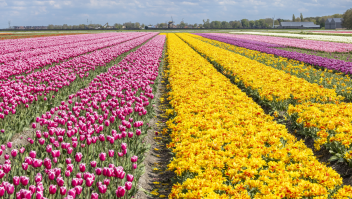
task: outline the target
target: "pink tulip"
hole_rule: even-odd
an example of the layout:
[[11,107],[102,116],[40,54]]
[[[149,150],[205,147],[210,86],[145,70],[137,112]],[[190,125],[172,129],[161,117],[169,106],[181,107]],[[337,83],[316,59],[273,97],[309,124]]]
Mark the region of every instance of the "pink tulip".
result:
[[28,168],[28,164],[26,163],[22,163],[22,169],[26,171]]
[[32,185],[29,186],[29,190],[31,193],[32,196],[36,191],[36,186]]
[[4,164],[3,166],[3,170],[6,174],[10,172],[11,170],[11,165],[9,164]]
[[8,184],[6,188],[7,194],[11,195],[12,193],[13,195],[14,191],[15,188],[13,184]]
[[102,169],[100,168],[96,168],[95,170],[96,174],[100,176],[102,173]]
[[137,164],[134,163],[132,166],[133,169],[137,169]]
[[74,199],[76,196],[76,190],[73,188],[69,190],[68,195],[73,197]]
[[138,158],[138,156],[132,156],[131,158],[131,162],[134,162],[132,163],[137,162]]
[[36,152],[35,151],[31,151],[29,154],[30,157],[32,158],[36,158]]
[[108,155],[109,153],[109,157],[113,157],[114,155],[114,150],[109,150]]
[[0,187],[0,197],[2,197],[5,193],[5,188],[4,187]]
[[107,190],[107,186],[106,185],[102,185],[98,187],[98,189],[101,194],[105,194]]
[[85,163],[81,163],[79,166],[79,170],[82,172],[85,172],[86,168],[86,164]]
[[78,152],[77,152],[75,156],[75,160],[76,162],[80,162],[81,161],[83,156],[82,153]]
[[125,182],[125,186],[126,190],[130,190],[132,187],[132,182]]
[[141,130],[139,129],[136,130],[136,135],[139,136],[141,135]]
[[32,164],[33,167],[37,168],[42,166],[43,161],[42,160],[36,159],[34,157]]
[[12,142],[8,142],[7,145],[8,148],[12,148]]
[[88,178],[86,181],[86,185],[87,187],[91,187],[93,185],[94,181],[94,179],[92,178]]
[[47,145],[46,147],[46,151],[47,153],[51,153],[52,149],[52,145]]
[[56,193],[57,189],[56,185],[50,185],[49,188],[49,193],[53,195],[54,194]]
[[65,162],[67,163],[65,164],[71,164],[72,162],[71,158],[66,158]]
[[18,152],[18,151],[19,150],[15,149],[11,151],[11,155],[13,158],[17,156]]
[[127,174],[127,181],[132,182],[134,178],[134,176],[130,174]]
[[99,154],[99,158],[101,161],[105,161],[106,159],[106,153],[103,153],[103,152]]
[[73,189],[75,189],[77,195],[80,195],[83,189],[81,186],[77,186]]
[[1,150],[6,150],[6,145],[1,145]]
[[104,179],[103,183],[107,186],[110,184],[110,179]]
[[65,176],[68,177],[71,175],[71,172],[68,170],[65,171]]
[[91,164],[91,167],[95,168],[97,166],[97,162],[95,161],[93,161],[89,164]]
[[61,186],[60,189],[60,195],[63,195],[61,196],[66,195],[67,190],[65,186]]
[[58,177],[56,180],[58,186],[61,187],[63,186],[65,182],[63,178],[62,177]]
[[119,186],[117,190],[116,191],[116,196],[119,198],[123,197],[125,194],[125,187]]
[[13,183],[16,187],[17,186],[20,184],[20,178],[18,176],[14,176],[13,179]]
[[32,123],[32,128],[35,129],[36,127],[36,123]]
[[126,143],[122,143],[121,146],[121,148],[122,150],[127,149],[127,144]]
[[42,191],[38,192],[37,190],[36,195],[36,199],[43,199],[43,192]]
[[[99,195],[98,194],[93,192],[91,196],[91,199],[98,199],[99,197]],[[1,191],[0,189],[0,193],[1,195]]]

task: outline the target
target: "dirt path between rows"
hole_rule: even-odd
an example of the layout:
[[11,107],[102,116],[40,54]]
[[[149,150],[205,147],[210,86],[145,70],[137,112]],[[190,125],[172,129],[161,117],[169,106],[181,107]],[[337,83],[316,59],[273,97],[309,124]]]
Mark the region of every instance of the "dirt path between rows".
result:
[[[154,106],[154,110],[157,116],[150,120],[149,124],[151,125],[152,129],[148,131],[148,133],[145,139],[146,144],[151,145],[150,150],[146,153],[146,157],[143,163],[145,167],[145,171],[139,180],[137,185],[138,191],[135,197],[139,199],[162,198],[168,197],[172,187],[171,179],[175,174],[171,171],[167,170],[167,166],[171,159],[172,155],[169,153],[170,151],[166,146],[168,136],[161,133],[166,126],[165,121],[166,123],[167,117],[163,114],[165,114],[165,108],[169,105],[166,101],[166,85],[165,80],[162,75],[159,79],[158,89],[155,96],[155,99],[158,99],[156,105]],[[162,74],[164,70],[163,66],[160,71],[160,74]]]

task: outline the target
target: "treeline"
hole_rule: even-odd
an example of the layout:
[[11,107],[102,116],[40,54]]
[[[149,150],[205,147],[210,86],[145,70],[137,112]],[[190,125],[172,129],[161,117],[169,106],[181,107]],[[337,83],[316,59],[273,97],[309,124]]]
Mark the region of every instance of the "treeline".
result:
[[[304,18],[301,12],[299,17],[292,16],[292,19],[275,19],[269,18],[254,20],[243,19],[239,20],[229,21],[217,21],[203,20],[203,24],[192,24],[182,21],[178,24],[172,24],[171,28],[224,28],[270,28],[274,25],[278,26],[282,22],[290,22],[294,21],[299,22],[301,21],[306,22],[312,22],[317,25],[320,25],[320,27],[325,27],[325,22],[327,18],[343,18],[343,14],[336,14],[327,16],[317,17],[308,17]],[[142,24],[138,22],[126,22],[122,24],[116,23],[113,25],[104,24],[106,25],[97,24],[93,24],[67,25],[68,24],[60,25],[54,25],[50,24],[47,29],[113,29],[140,29],[148,27],[151,28],[168,28],[168,23],[158,23],[154,25],[149,24],[149,25]]]
[[144,27],[144,24],[140,24],[139,22],[132,23],[134,22],[126,22],[122,24],[118,23],[113,24],[115,25],[104,24],[106,25],[98,24],[91,24],[69,25],[65,24],[61,25],[56,25],[50,24],[48,25],[48,29],[113,29],[111,28],[118,29],[133,29],[140,28]]

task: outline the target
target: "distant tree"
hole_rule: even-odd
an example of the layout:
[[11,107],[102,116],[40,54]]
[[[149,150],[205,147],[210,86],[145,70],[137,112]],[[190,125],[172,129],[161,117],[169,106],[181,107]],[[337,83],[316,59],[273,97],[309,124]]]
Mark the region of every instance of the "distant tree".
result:
[[68,25],[67,24],[63,24],[63,29],[68,29]]
[[260,28],[260,24],[259,20],[255,20],[255,26],[256,28]]
[[304,14],[300,13],[300,21],[303,22],[304,20],[303,15]]
[[203,18],[203,24],[204,28],[210,28],[210,20],[208,19],[205,21]]
[[197,28],[198,26],[198,24],[196,22],[193,26],[193,28]]
[[255,23],[253,20],[250,20],[249,23],[249,27],[252,28],[254,27]]
[[298,17],[294,20],[297,22],[300,22],[301,21],[300,17]]
[[247,19],[242,19],[241,21],[242,25],[244,28],[248,28],[249,26],[249,20]]
[[231,24],[230,26],[229,22],[225,21],[222,21],[221,24],[221,28],[231,28]]
[[186,25],[183,20],[182,20],[179,25],[180,28],[184,28]]
[[259,19],[259,27],[264,28],[265,26],[265,20],[263,19]]
[[277,20],[275,20],[274,23],[274,25],[280,25],[279,21]]
[[292,22],[295,22],[295,18],[296,20],[294,13],[292,17]]
[[199,28],[203,28],[203,24],[199,24],[198,26]]
[[49,24],[48,27],[48,29],[54,29],[54,25],[53,24]]
[[352,8],[349,9],[343,14],[342,19],[342,25],[343,27],[348,29],[352,29]]
[[212,21],[210,24],[210,28],[221,28],[221,22],[219,21]]
[[135,22],[135,28],[140,28],[140,26],[141,26],[139,22]]
[[231,21],[230,26],[231,24],[232,28],[242,28],[243,27],[241,21],[234,20],[236,21]]

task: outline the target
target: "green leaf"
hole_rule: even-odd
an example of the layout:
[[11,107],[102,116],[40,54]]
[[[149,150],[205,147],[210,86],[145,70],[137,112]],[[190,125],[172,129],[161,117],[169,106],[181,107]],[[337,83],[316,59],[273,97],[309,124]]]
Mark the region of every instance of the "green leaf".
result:
[[332,156],[329,160],[330,162],[335,161],[340,158],[336,156]]

